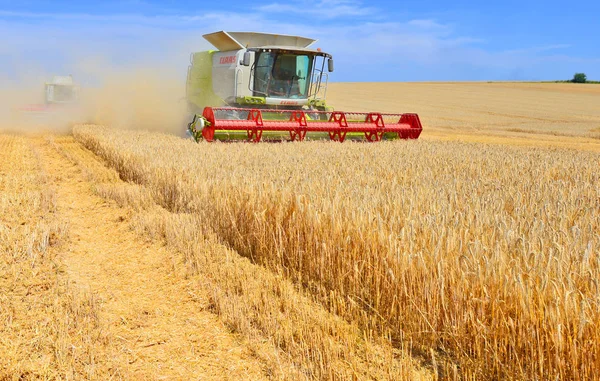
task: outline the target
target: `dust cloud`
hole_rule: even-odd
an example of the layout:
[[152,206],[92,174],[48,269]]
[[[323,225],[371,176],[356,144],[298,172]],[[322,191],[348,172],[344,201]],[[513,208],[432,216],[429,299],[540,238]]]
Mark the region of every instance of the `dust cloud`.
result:
[[[159,46],[151,44],[136,49],[137,42],[126,41],[115,47],[98,48],[91,54],[87,51],[81,51],[75,41],[65,41],[64,45],[56,48],[56,58],[40,57],[34,54],[25,55],[22,51],[40,49],[39,43],[34,42],[32,46],[21,45],[4,53],[8,60],[0,63],[0,132],[35,133],[45,131],[69,133],[73,125],[86,123],[107,125],[118,128],[151,130],[184,136],[189,117],[185,96],[185,85],[189,53],[207,49],[197,43],[200,39],[196,39],[185,46],[178,45],[170,51],[165,49],[166,41]],[[79,101],[73,104],[45,104],[45,82],[50,82],[55,75],[60,76],[72,75],[74,82],[79,85]],[[0,59],[3,52],[0,45]]]
[[185,97],[185,77],[177,76],[165,68],[136,67],[128,69],[124,69],[107,73],[101,72],[103,86],[96,88],[81,88],[81,112],[88,123],[107,125],[118,128],[160,131],[180,135],[185,133],[185,126],[188,118]]
[[44,82],[52,80],[52,75],[45,78],[39,75],[34,76],[39,82],[12,80],[0,82],[0,132],[36,133],[46,131],[68,133],[74,124],[84,123],[101,124],[119,128],[152,130],[181,135],[185,132],[185,123],[188,118],[185,98],[185,78],[165,68],[141,67],[118,68],[97,68],[91,74],[98,84],[85,86],[75,74],[74,79],[80,86],[79,101],[74,104],[54,105],[45,105]]

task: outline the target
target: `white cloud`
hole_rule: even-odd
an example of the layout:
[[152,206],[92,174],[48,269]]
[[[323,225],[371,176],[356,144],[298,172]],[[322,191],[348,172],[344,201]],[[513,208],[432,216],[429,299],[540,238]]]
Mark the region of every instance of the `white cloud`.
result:
[[409,25],[425,29],[436,30],[446,30],[449,28],[448,25],[445,25],[441,24],[434,20],[430,19],[415,19],[410,21],[409,20],[408,25]]
[[548,45],[532,47],[525,48],[519,49],[514,49],[505,51],[506,54],[513,54],[534,53],[541,53],[550,51],[557,50],[567,49],[571,47],[571,45],[565,44],[556,44],[554,45]]
[[356,16],[361,16],[380,17],[379,10],[375,8],[363,6],[361,2],[348,0],[322,0],[318,1],[303,0],[299,1],[290,1],[283,3],[276,2],[254,8],[256,11],[265,13],[288,14],[292,20],[296,15],[308,15],[317,17],[323,19],[332,19]]

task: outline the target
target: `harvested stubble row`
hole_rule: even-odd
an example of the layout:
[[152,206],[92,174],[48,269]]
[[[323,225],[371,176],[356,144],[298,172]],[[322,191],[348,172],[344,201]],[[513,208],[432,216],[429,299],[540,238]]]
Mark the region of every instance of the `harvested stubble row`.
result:
[[220,239],[242,254],[301,283],[334,312],[371,330],[388,331],[393,339],[409,342],[421,353],[432,353],[443,374],[459,373],[462,377],[532,379],[594,379],[600,366],[600,292],[597,286],[600,272],[600,155],[566,150],[527,149],[457,143],[387,142],[378,145],[321,143],[262,145],[195,144],[159,134],[120,131],[83,125],[73,130],[77,139],[116,168],[122,178],[146,185],[168,210],[194,213],[206,228],[212,229]]
[[98,323],[96,302],[90,294],[73,291],[56,251],[68,234],[68,222],[63,220],[56,212],[55,193],[51,180],[45,171],[43,161],[27,138],[0,134],[0,380],[59,379],[97,379],[100,374],[110,378],[118,372],[105,355],[106,339]]

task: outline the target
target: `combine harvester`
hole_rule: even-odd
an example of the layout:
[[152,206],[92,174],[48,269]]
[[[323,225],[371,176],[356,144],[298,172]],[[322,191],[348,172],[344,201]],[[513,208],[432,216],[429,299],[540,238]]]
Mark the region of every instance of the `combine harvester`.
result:
[[44,83],[44,104],[28,105],[20,108],[20,110],[28,112],[50,113],[55,111],[59,111],[64,108],[75,104],[79,101],[79,87],[73,80],[72,75],[67,76],[54,76],[52,81]]
[[20,107],[16,109],[20,121],[30,124],[40,123],[44,124],[70,117],[78,105],[79,99],[79,86],[73,80],[72,75],[67,76],[54,76],[51,82],[45,82],[43,95],[44,99],[44,104],[31,104]]
[[257,143],[264,137],[269,140],[280,140],[329,139],[342,142],[347,138],[379,141],[384,137],[407,139],[417,139],[423,129],[417,114],[399,114],[365,113],[334,111],[325,102],[329,73],[334,71],[332,55],[310,47],[316,40],[302,37],[248,32],[219,32],[204,35],[204,38],[220,50],[193,53],[187,75],[186,94],[189,109],[195,115],[188,125],[189,132],[196,141],[233,140],[246,140]]

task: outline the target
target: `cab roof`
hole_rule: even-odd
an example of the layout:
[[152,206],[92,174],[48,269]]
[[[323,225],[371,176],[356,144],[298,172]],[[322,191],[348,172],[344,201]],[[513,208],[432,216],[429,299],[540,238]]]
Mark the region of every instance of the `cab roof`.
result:
[[247,49],[253,51],[269,51],[273,50],[275,51],[282,52],[312,54],[321,56],[326,57],[330,57],[332,56],[328,53],[323,52],[317,49],[303,48],[295,48],[287,46],[262,46],[264,47],[252,48]]
[[232,32],[220,31],[208,34],[202,36],[220,51],[225,51],[238,50],[246,48],[257,48],[268,47],[306,49],[317,40],[304,37],[296,36],[275,34],[252,32]]
[[47,85],[57,85],[68,86],[72,86],[75,84],[71,75],[67,75],[69,76],[54,76],[50,82],[46,82]]

